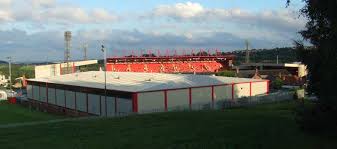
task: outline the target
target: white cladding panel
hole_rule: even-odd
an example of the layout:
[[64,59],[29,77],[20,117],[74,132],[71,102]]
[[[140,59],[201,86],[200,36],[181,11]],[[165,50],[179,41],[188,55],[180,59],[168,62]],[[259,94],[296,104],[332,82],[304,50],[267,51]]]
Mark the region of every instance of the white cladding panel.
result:
[[27,96],[29,99],[33,99],[33,95],[32,97],[33,94],[32,85],[27,85]]
[[39,86],[34,86],[33,84],[32,88],[33,86],[33,99],[36,100],[40,100],[39,93]]
[[192,88],[192,105],[195,104],[200,103],[204,103],[211,102],[212,100],[212,88],[210,87],[206,87],[202,88]]
[[40,101],[43,102],[47,102],[47,94],[46,91],[47,93],[46,87],[40,87]]
[[65,94],[64,90],[56,89],[56,105],[63,107],[65,107],[65,95],[64,92]]
[[107,116],[111,117],[114,116],[115,116],[115,111],[116,113],[115,108],[115,99],[117,98],[113,97],[107,97]]
[[66,108],[73,109],[75,109],[75,92],[71,91],[66,91]]
[[132,112],[132,101],[131,99],[117,98],[117,114],[120,115],[124,115],[128,114]]
[[100,97],[99,95],[89,94],[88,95],[88,113],[99,115],[100,115]]
[[52,104],[56,104],[55,91],[55,89],[53,88],[48,88],[48,103]]
[[87,95],[86,93],[76,92],[76,107],[78,111],[87,112],[87,102],[86,98],[87,100]]
[[267,92],[267,82],[252,82],[252,96],[260,95],[262,94],[266,94]]
[[[102,111],[101,116],[106,116],[107,112],[106,114],[106,108],[107,106],[105,100],[105,96],[101,96],[101,101],[100,99],[101,103],[101,113]],[[107,96],[107,98],[108,98],[108,97]]]
[[164,98],[164,91],[159,91],[157,92],[139,93],[138,96],[138,112],[141,113],[146,113],[155,112],[164,111],[165,107]]
[[249,97],[250,95],[250,83],[245,83],[241,84],[235,84],[234,87],[234,96],[235,100],[237,98],[245,97]]
[[215,102],[218,101],[227,100],[231,100],[232,96],[232,85],[228,85],[224,86],[215,86],[214,89],[214,98]]
[[171,90],[167,91],[167,104],[169,112],[172,108],[174,108],[173,109],[178,107],[182,107],[187,108],[189,107],[189,89],[182,89],[180,90]]

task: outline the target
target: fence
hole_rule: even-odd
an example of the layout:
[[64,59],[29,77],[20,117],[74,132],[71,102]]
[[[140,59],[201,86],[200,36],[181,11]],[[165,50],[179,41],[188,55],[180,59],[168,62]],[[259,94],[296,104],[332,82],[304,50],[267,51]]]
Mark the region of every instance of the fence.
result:
[[[192,104],[190,107],[189,105],[179,106],[167,109],[167,111],[190,111],[211,110],[221,110],[240,107],[246,107],[270,103],[277,103],[277,102],[293,100],[294,94],[294,92],[290,91],[281,91],[277,92],[271,93],[267,95],[262,95],[249,97],[245,97],[233,100],[227,99],[229,100],[221,100],[214,103],[214,105],[210,102],[198,103]],[[151,113],[162,112],[166,112],[165,109],[153,109],[146,111],[142,111],[142,113]]]

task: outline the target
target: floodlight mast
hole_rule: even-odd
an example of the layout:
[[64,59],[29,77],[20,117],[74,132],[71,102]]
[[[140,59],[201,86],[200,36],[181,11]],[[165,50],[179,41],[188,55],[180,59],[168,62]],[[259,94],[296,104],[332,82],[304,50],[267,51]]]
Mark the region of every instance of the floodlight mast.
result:
[[11,80],[12,76],[11,67],[12,57],[8,56],[10,57],[7,57],[9,66],[9,76],[10,86],[10,90],[12,90],[12,78]]
[[[104,90],[105,98],[105,102],[107,102],[107,67],[106,65],[107,61],[106,54],[107,56],[106,51],[106,47],[105,49],[104,45],[100,46],[102,47],[101,51],[103,52],[104,58]],[[104,110],[107,111],[107,109]],[[107,113],[106,111],[105,113]]]

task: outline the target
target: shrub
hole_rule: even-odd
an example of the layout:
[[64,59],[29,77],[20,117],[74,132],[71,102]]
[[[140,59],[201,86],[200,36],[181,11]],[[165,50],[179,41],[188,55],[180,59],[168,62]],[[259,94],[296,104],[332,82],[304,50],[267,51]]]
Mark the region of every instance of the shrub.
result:
[[273,89],[281,89],[284,83],[282,82],[284,81],[279,78],[277,78],[271,83],[273,84],[271,84]]
[[215,75],[219,76],[230,77],[236,77],[236,73],[233,71],[222,71],[220,72],[219,72]]

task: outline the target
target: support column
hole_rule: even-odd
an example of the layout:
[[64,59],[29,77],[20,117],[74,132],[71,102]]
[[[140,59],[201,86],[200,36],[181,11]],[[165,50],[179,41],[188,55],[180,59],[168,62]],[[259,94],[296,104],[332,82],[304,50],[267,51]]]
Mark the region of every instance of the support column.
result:
[[232,99],[234,102],[234,98],[235,90],[233,89],[235,89],[234,85],[236,84],[232,83]]
[[252,82],[250,82],[250,97],[252,97]]
[[165,112],[169,111],[168,110],[168,105],[167,101],[168,103],[167,90],[165,90],[164,93],[164,102]]
[[189,109],[192,110],[192,88],[189,88]]
[[268,96],[269,92],[270,80],[269,80],[265,83],[267,83],[267,89],[266,93]]
[[132,96],[132,103],[133,111],[134,113],[138,113],[138,93],[133,93]]
[[211,87],[212,90],[211,91],[212,105],[212,109],[214,109],[214,103],[215,105],[214,101],[215,103],[214,90],[214,86]]

